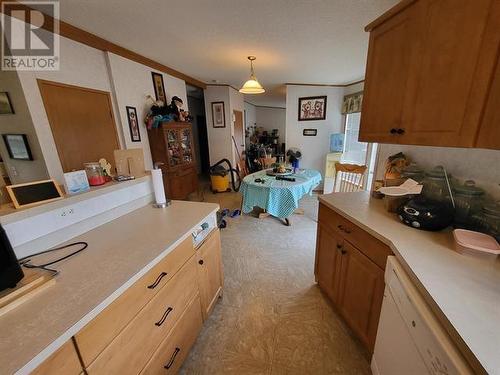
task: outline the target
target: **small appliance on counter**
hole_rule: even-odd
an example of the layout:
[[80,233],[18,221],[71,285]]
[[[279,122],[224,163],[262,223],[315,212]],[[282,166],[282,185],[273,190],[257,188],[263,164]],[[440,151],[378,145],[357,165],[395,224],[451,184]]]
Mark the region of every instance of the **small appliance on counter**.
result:
[[5,231],[0,224],[0,291],[9,288],[14,288],[17,284],[24,276],[24,274],[18,261],[8,238]]
[[412,199],[400,206],[398,210],[398,217],[403,223],[414,228],[432,231],[436,231],[441,230],[451,225],[454,219],[454,209],[452,205],[446,202],[440,202],[423,197],[419,197]]

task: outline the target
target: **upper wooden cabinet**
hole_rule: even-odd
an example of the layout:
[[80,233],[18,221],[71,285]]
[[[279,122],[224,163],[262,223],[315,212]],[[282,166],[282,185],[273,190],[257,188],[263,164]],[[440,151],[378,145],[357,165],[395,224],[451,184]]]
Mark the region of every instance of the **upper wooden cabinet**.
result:
[[488,103],[498,102],[500,85],[497,81],[500,40],[500,2],[493,0],[408,0],[400,3],[366,28],[370,33],[370,38],[360,132],[360,141],[442,146],[499,148],[498,143],[488,138],[499,138],[498,110]]

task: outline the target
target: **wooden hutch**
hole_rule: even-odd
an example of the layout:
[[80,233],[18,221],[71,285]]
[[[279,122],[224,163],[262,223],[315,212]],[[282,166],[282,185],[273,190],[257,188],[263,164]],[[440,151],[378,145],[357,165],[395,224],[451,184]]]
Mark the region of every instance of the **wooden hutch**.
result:
[[186,199],[189,194],[197,190],[198,184],[192,127],[191,123],[181,122],[163,122],[159,127],[148,130],[148,136],[152,155],[153,163],[163,163],[160,167],[163,172],[165,191],[169,199]]

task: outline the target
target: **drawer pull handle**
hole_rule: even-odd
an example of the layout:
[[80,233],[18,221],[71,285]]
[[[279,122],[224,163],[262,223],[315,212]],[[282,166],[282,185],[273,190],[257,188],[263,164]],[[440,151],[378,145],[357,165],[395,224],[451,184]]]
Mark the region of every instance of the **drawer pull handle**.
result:
[[338,248],[336,249],[341,249],[342,248],[342,244],[338,243],[337,243],[336,247]]
[[401,128],[398,128],[397,130],[397,134],[401,134],[400,135],[405,133],[405,130]]
[[342,255],[344,255],[348,252],[346,250],[342,249],[341,252]]
[[168,307],[167,309],[160,320],[154,324],[159,327],[160,326],[162,325],[168,316],[171,311],[173,311],[173,309],[172,307]]
[[348,234],[351,233],[351,230],[346,228],[342,225],[338,225],[337,227],[342,231]]
[[162,278],[166,276],[168,274],[165,272],[161,272],[159,276],[157,278],[154,283],[146,287],[149,289],[153,289],[161,282]]
[[396,134],[397,133],[397,129],[395,128],[391,128],[390,131],[391,134]]
[[181,349],[177,347],[176,347],[169,361],[164,367],[167,370],[171,368],[174,363],[175,360],[177,355],[180,351]]
[[198,262],[201,266],[202,264],[203,266],[204,262],[203,260],[199,260],[199,262]]

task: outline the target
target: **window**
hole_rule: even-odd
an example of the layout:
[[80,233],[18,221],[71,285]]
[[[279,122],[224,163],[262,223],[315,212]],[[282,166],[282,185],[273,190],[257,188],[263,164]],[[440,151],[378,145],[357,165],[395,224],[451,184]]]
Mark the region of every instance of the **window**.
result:
[[346,114],[345,125],[345,130],[344,147],[342,159],[343,162],[361,165],[366,165],[367,159],[368,143],[358,141],[360,124],[360,119],[361,115],[360,111],[359,112]]

